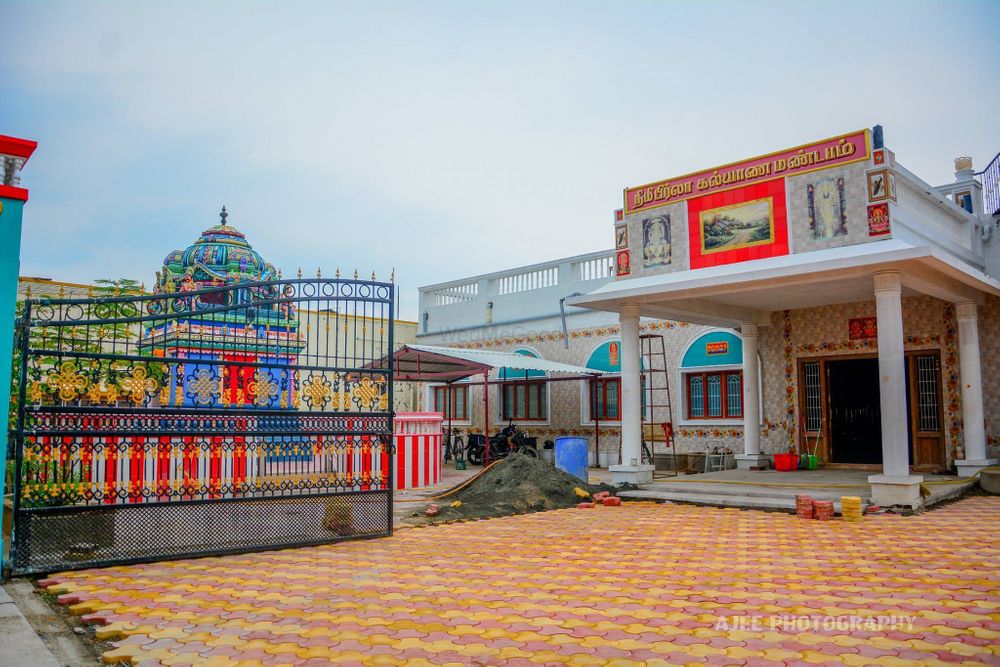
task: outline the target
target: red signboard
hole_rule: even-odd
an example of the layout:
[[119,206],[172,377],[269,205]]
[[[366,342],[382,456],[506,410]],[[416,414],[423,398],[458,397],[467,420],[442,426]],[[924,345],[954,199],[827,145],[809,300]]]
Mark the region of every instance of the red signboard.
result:
[[777,178],[782,178],[868,159],[870,155],[870,143],[868,129],[714,168],[625,190],[625,214],[658,207],[692,198],[725,191]]
[[724,355],[728,354],[728,341],[706,342],[706,356],[719,355]]

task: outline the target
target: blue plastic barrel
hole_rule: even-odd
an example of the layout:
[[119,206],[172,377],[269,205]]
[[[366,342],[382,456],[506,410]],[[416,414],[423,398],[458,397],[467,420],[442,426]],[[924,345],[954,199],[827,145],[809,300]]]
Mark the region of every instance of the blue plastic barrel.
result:
[[586,482],[588,478],[589,445],[586,439],[578,437],[556,437],[555,442],[555,466],[560,469]]

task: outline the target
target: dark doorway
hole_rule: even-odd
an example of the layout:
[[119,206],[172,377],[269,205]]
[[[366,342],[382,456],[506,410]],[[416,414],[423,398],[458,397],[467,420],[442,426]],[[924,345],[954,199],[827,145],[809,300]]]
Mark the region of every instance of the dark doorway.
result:
[[878,359],[872,358],[830,361],[826,363],[830,414],[831,461],[835,463],[882,464],[880,405],[878,374]]

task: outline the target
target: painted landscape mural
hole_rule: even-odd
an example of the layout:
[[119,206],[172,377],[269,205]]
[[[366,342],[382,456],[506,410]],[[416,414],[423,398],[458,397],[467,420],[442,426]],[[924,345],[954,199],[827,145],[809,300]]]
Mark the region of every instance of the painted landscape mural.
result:
[[700,211],[701,241],[702,253],[706,254],[770,243],[774,241],[774,230],[771,197]]

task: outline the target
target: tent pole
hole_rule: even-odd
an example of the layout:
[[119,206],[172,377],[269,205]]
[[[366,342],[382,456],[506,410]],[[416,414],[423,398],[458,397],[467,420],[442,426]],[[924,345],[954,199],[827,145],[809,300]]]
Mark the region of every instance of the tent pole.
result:
[[448,446],[450,455],[454,458],[454,434],[452,422],[452,417],[454,410],[453,399],[453,381],[446,383],[446,395],[445,406],[448,413],[448,437],[449,435]]
[[483,467],[489,466],[490,439],[489,432],[489,397],[488,392],[489,380],[488,382],[489,369],[484,369],[484,380],[483,384],[484,390],[484,437],[485,439],[484,446]]
[[599,451],[599,433],[600,409],[597,403],[594,399],[597,394],[597,384],[592,377],[591,382],[592,405],[594,406],[595,414],[595,468],[600,469]]

